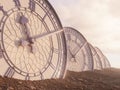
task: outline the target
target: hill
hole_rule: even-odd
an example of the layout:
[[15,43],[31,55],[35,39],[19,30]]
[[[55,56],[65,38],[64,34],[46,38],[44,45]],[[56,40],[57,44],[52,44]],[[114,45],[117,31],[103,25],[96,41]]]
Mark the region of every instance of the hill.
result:
[[79,72],[74,72],[68,71],[66,76],[65,79],[52,79],[48,80],[34,81],[26,81],[20,80],[4,77],[5,78],[1,77],[0,78],[0,90],[120,90],[120,69],[116,69],[113,68],[109,69],[105,69],[100,71],[100,70],[91,71]]

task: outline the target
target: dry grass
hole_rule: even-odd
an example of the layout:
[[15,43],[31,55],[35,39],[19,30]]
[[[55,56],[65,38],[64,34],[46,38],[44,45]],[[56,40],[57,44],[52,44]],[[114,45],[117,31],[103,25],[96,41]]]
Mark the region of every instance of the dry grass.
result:
[[39,81],[24,81],[20,80],[12,79],[6,77],[4,78],[0,77],[0,90],[120,90],[120,69],[115,69],[111,68],[113,69],[105,69],[101,71],[97,70],[90,72],[92,71],[78,72],[72,72],[68,71],[66,76],[65,79],[55,79]]

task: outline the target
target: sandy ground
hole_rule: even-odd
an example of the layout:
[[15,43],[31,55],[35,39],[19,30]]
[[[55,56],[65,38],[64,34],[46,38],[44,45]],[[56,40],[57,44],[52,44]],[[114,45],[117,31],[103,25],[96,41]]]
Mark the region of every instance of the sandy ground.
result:
[[39,81],[25,81],[13,79],[5,77],[0,77],[0,90],[120,90],[120,69],[115,69],[111,68],[113,69],[105,69],[101,71],[97,70],[90,72],[92,71],[80,72],[72,72],[68,71],[66,76],[65,79],[54,79]]

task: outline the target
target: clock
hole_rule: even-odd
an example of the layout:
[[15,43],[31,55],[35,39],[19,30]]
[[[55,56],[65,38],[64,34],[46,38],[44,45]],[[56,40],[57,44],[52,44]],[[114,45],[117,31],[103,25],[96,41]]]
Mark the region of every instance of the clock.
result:
[[102,68],[102,64],[101,59],[97,53],[97,52],[94,47],[90,44],[89,45],[92,52],[93,59],[94,65],[94,69],[96,69],[101,70]]
[[66,39],[67,47],[67,61],[66,70],[72,71],[76,71],[79,72],[89,70],[93,70],[93,61],[92,54],[91,50],[87,41],[81,33],[74,29],[70,27],[65,27],[64,30],[65,35]]
[[110,63],[106,57],[99,48],[95,47],[95,49],[97,52],[101,60],[103,69],[106,68],[110,68],[111,67]]
[[0,74],[7,77],[14,78],[29,80],[38,80],[54,78],[62,78],[64,74],[66,62],[66,48],[64,32],[63,32],[61,23],[56,13],[53,8],[48,1],[49,0],[11,0],[7,1],[3,0],[0,0],[0,48],[2,53],[0,57],[1,57],[0,64],[1,68],[0,69]]

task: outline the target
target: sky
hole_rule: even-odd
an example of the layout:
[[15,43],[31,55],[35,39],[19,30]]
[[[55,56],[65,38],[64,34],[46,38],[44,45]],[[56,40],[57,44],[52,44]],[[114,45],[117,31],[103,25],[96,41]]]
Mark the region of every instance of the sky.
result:
[[120,9],[120,0],[49,0],[49,1],[52,5],[56,11],[64,27],[68,27],[68,26],[72,27],[76,29],[82,33],[88,41],[89,42],[94,46],[95,46],[101,49],[102,51],[109,60],[111,64],[112,67],[120,68]]

